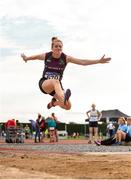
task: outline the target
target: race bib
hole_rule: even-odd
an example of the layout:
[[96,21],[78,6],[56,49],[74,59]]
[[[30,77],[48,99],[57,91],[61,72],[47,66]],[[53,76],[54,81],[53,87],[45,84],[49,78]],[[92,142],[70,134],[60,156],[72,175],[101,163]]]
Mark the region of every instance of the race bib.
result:
[[93,122],[97,121],[98,120],[97,117],[90,117],[90,121]]
[[60,80],[60,76],[61,77],[59,73],[53,72],[46,72],[44,76],[46,79],[56,79]]

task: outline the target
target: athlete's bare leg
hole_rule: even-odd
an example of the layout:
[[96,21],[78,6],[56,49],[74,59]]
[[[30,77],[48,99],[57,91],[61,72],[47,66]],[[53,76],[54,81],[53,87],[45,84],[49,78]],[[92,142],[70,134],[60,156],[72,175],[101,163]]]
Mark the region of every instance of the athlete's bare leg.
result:
[[57,99],[54,103],[54,106],[59,106],[64,109],[69,110],[71,109],[71,104],[70,100],[66,101],[66,104],[65,104],[62,102],[58,100]]
[[49,94],[53,91],[55,90],[58,100],[62,102],[64,101],[64,93],[61,87],[59,80],[53,79],[47,79],[49,80],[45,80],[42,85],[42,89],[47,93]]
[[93,127],[89,127],[89,143],[92,143],[93,137]]
[[98,139],[98,127],[94,127],[94,133],[95,141],[99,140]]
[[69,110],[71,107],[71,103],[68,99],[65,104],[64,101],[64,96],[65,98],[64,94],[65,96],[64,92],[61,87],[59,80],[53,79],[47,79],[49,80],[45,80],[42,85],[42,89],[47,93],[49,94],[53,91],[55,91],[56,95],[55,93],[54,97],[56,100],[53,104],[53,106],[59,106],[64,109]]

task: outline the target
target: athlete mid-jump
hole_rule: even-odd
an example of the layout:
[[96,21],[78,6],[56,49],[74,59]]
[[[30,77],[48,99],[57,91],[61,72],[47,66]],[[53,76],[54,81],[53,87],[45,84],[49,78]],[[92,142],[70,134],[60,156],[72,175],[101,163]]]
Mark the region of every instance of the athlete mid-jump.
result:
[[54,106],[59,106],[64,109],[69,110],[71,107],[71,103],[69,99],[71,95],[71,93],[70,89],[67,89],[65,92],[62,86],[61,80],[62,80],[63,73],[67,64],[70,63],[72,63],[85,66],[88,65],[90,65],[102,63],[107,63],[112,59],[109,57],[105,58],[105,55],[101,58],[97,60],[80,59],[72,57],[67,55],[62,52],[63,48],[63,44],[62,41],[57,38],[52,42],[51,49],[51,51],[47,53],[44,53],[27,57],[25,54],[21,54],[21,56],[25,62],[29,61],[30,60],[43,60],[44,62],[44,68],[42,77],[39,82],[39,86],[42,92],[49,95],[53,96],[52,100],[51,101],[47,106],[48,110],[49,109]]

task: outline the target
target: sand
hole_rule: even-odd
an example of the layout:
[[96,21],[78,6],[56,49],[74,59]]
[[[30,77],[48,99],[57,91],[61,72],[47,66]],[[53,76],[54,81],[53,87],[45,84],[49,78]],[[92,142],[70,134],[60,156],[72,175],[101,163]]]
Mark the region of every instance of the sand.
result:
[[13,152],[5,151],[7,152],[2,151],[0,154],[0,179],[47,179],[45,178],[54,179],[131,179],[131,154],[127,153],[128,154],[120,153],[93,153],[74,153],[70,154],[54,153],[24,152]]

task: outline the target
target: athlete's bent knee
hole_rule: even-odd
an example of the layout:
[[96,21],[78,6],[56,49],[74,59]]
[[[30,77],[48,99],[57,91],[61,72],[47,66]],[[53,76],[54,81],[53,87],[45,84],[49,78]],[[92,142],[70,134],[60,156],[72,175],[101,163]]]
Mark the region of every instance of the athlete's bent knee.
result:
[[70,110],[71,108],[71,106],[67,105],[69,106],[65,106],[65,110]]

